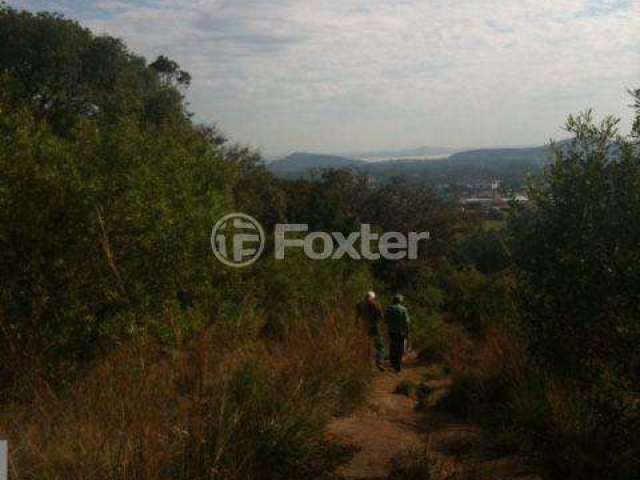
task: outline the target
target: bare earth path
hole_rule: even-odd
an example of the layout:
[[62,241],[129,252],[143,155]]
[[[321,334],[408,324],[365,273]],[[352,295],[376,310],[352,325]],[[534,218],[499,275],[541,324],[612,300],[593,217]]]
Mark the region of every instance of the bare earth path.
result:
[[[337,478],[374,480],[387,479],[392,467],[392,459],[401,457],[408,451],[427,452],[431,460],[438,466],[433,478],[451,479],[524,480],[540,480],[527,469],[520,459],[496,451],[490,439],[483,435],[479,427],[446,414],[430,406],[420,413],[415,412],[415,399],[394,392],[397,386],[404,381],[417,385],[422,384],[426,367],[410,362],[400,374],[385,372],[376,374],[371,385],[366,404],[349,416],[332,419],[327,430],[328,437],[340,443],[353,446],[356,451],[352,459],[335,471]],[[450,378],[426,382],[432,400],[447,394],[451,383]]]
[[351,415],[334,419],[328,427],[328,434],[342,443],[352,444],[358,449],[351,461],[339,468],[336,473],[340,478],[351,479],[386,479],[390,470],[392,458],[396,457],[404,451],[413,448],[419,448],[422,444],[419,419],[414,410],[415,401],[406,396],[393,393],[397,385],[403,381],[420,382],[422,367],[409,366],[399,374],[388,372],[378,373],[373,380],[366,405]]

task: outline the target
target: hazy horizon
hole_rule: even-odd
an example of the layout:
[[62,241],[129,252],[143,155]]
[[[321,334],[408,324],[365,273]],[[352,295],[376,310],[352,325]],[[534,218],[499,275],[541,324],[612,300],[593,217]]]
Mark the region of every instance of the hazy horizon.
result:
[[640,87],[640,49],[637,44],[640,3],[626,0],[570,0],[563,2],[490,0],[485,2],[432,0],[427,2],[366,0],[350,1],[326,0],[203,0],[185,3],[177,0],[10,0],[11,7],[60,12],[97,32],[121,37],[133,51],[151,59],[165,53],[194,75],[187,97],[198,121],[217,124],[232,140],[261,149],[267,156],[296,151],[330,153],[404,149],[428,145],[460,149],[523,145],[534,146],[565,135],[562,129],[566,116],[592,107],[597,118],[610,113],[622,118],[622,131],[628,131],[632,115],[627,89]]
[[[352,156],[362,156],[366,154],[379,154],[386,151],[392,152],[392,151],[415,150],[427,147],[448,149],[453,153],[489,149],[521,149],[541,147],[549,144],[550,140],[559,141],[568,139],[566,132],[560,131],[558,136],[538,144],[507,144],[485,145],[479,146],[469,145],[461,147],[449,147],[445,145],[416,145],[400,146],[385,148],[348,151],[338,151],[329,149],[323,150],[291,150],[279,152],[267,152],[268,157],[281,157],[296,153],[304,153],[322,155],[343,156],[347,157]],[[438,159],[438,156],[423,156],[415,157],[416,159],[423,158],[429,160]],[[411,159],[408,157],[402,157],[402,159]]]

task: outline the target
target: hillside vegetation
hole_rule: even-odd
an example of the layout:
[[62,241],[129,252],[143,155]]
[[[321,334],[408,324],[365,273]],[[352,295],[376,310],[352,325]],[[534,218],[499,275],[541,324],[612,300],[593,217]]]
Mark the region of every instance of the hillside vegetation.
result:
[[[2,6],[0,10],[0,407],[0,437],[9,439],[11,476],[15,479],[280,479],[327,478],[351,452],[327,441],[324,431],[330,417],[351,412],[364,398],[371,372],[367,334],[354,315],[354,305],[372,288],[386,305],[392,293],[403,292],[412,317],[412,341],[422,361],[452,376],[451,393],[439,401],[438,408],[480,422],[503,450],[520,454],[546,479],[636,479],[640,470],[640,398],[640,315],[640,202],[639,113],[630,136],[619,134],[615,118],[596,123],[589,112],[568,119],[573,141],[549,149],[549,161],[529,183],[530,206],[513,206],[506,229],[486,233],[477,217],[467,217],[432,191],[427,181],[400,179],[372,182],[370,174],[351,169],[330,169],[297,179],[280,179],[267,169],[256,152],[232,144],[215,128],[194,123],[183,97],[192,77],[165,55],[149,62],[112,37],[95,35],[71,20],[49,13],[33,14]],[[365,223],[375,232],[431,232],[431,241],[419,245],[417,260],[313,261],[294,248],[283,260],[274,260],[272,231],[277,223],[306,223],[312,231],[352,233]],[[211,227],[225,214],[239,211],[256,217],[268,233],[264,256],[250,267],[235,270],[217,262],[210,249]],[[424,178],[446,179],[453,172],[439,159]],[[430,478],[428,458],[424,460],[413,478]],[[640,91],[635,91],[636,109],[640,110]],[[454,171],[467,176],[466,165]]]
[[[387,280],[398,285],[410,279],[408,268],[426,268],[447,251],[455,214],[426,190],[405,190],[401,185],[375,190],[360,176],[330,171],[316,181],[281,182],[264,169],[256,152],[232,145],[214,128],[193,124],[183,98],[191,76],[166,56],[150,62],[130,52],[120,40],[91,33],[74,22],[53,14],[34,14],[1,7],[0,18],[0,260],[0,437],[9,439],[12,478],[313,478],[330,473],[332,465],[343,453],[324,441],[323,426],[330,415],[348,411],[362,396],[369,374],[364,336],[352,310],[365,292]],[[214,260],[210,245],[211,228],[220,217],[235,210],[251,214],[271,233],[275,223],[304,222],[319,230],[348,232],[365,220],[379,230],[417,230],[420,225],[432,224],[441,241],[413,265],[380,262],[375,268],[351,261],[313,262],[296,250],[283,261],[274,261],[272,237],[261,260],[247,269],[231,269]]]

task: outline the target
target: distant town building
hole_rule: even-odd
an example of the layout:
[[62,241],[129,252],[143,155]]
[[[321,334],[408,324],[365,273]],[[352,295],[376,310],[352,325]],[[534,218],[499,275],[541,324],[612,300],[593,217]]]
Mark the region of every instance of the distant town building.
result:
[[529,201],[526,195],[518,193],[512,194],[508,197],[502,196],[498,191],[500,183],[497,181],[491,183],[491,191],[486,190],[477,192],[475,195],[461,198],[459,202],[463,212],[473,212],[482,213],[489,217],[496,218],[504,215],[509,209],[512,202],[521,203],[525,203]]

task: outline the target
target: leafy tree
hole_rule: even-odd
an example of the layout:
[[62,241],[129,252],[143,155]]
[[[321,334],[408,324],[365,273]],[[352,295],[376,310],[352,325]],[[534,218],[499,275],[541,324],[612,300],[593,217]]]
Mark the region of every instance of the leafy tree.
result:
[[57,134],[67,134],[77,121],[84,118],[96,118],[102,123],[113,123],[123,116],[130,116],[156,124],[185,122],[188,116],[184,107],[182,94],[177,87],[187,87],[191,77],[174,62],[162,55],[148,67],[143,58],[130,53],[122,41],[108,36],[95,36],[77,23],[56,14],[19,11],[0,4],[0,72],[11,75],[20,91],[20,97],[28,101],[36,117],[46,120]]
[[558,371],[573,375],[599,375],[606,371],[622,381],[638,383],[640,358],[637,347],[640,340],[639,304],[640,296],[640,158],[630,143],[618,134],[616,119],[608,118],[595,125],[589,112],[568,119],[567,128],[575,137],[569,145],[554,149],[555,159],[542,176],[530,186],[531,208],[518,208],[510,222],[510,244],[514,259],[521,273],[522,313],[529,343],[537,357]]
[[632,135],[634,139],[635,137],[636,142],[640,141],[640,87],[639,89],[633,90],[629,92],[633,98],[634,101],[633,106],[636,111],[636,116],[632,128]]
[[0,151],[0,249],[5,252],[0,260],[3,276],[0,282],[0,300],[8,332],[15,332],[13,339],[25,355],[36,356],[37,352],[74,357],[92,356],[102,344],[152,326],[139,324],[146,314],[159,314],[168,303],[174,301],[177,290],[187,290],[213,312],[220,299],[216,286],[228,276],[228,272],[214,269],[209,248],[210,225],[233,205],[226,183],[229,167],[222,161],[220,152],[207,147],[196,132],[189,138],[172,135],[159,135],[127,120],[108,128],[96,128],[95,121],[86,121],[77,127],[70,138],[60,138],[26,111],[2,116]]
[[189,86],[191,82],[191,76],[188,72],[181,70],[179,65],[174,61],[163,55],[160,55],[154,62],[150,64],[150,68],[154,70],[159,74],[163,84],[168,86],[170,85]]
[[395,180],[390,183],[377,188],[369,198],[366,206],[368,222],[379,225],[383,232],[429,232],[430,240],[418,242],[418,257],[415,261],[407,259],[397,261],[381,260],[373,267],[376,274],[394,290],[402,290],[417,300],[421,298],[424,291],[436,281],[434,274],[438,268],[447,264],[453,251],[454,237],[458,223],[457,215],[451,205],[438,197],[428,186],[412,184],[402,180]]
[[187,75],[165,57],[154,67],[147,67],[142,58],[132,55],[120,41],[110,37],[95,37],[77,24],[54,14],[19,12],[5,6],[0,7],[0,251],[0,270],[0,361],[15,375],[41,367],[53,371],[94,357],[118,341],[143,332],[158,333],[164,329],[163,312],[178,301],[196,306],[208,318],[224,313],[227,303],[239,302],[244,295],[240,275],[212,262],[209,240],[211,226],[225,213],[235,210],[235,184],[259,170],[248,151],[227,146],[224,138],[213,128],[195,127],[186,113],[180,88],[188,86]]
[[481,272],[485,274],[490,274],[502,271],[509,265],[509,260],[505,247],[502,232],[484,231],[480,229],[469,235],[464,237],[460,242],[457,248],[456,255],[457,263],[464,265],[469,264],[474,266]]
[[302,179],[286,183],[284,187],[290,200],[287,209],[287,220],[292,223],[306,223],[313,230],[347,233],[359,231],[361,224],[370,224],[373,233],[398,232],[406,234],[410,232],[430,232],[431,240],[418,242],[418,260],[388,260],[382,259],[372,262],[372,268],[379,281],[385,282],[390,289],[403,291],[417,300],[425,298],[425,291],[436,282],[434,273],[438,266],[447,263],[452,250],[454,234],[456,230],[457,218],[452,206],[441,200],[430,188],[399,180],[381,185],[373,183],[369,177],[347,169],[339,170],[327,170],[317,173],[313,179]]
[[349,233],[358,229],[360,224],[364,223],[366,215],[366,202],[373,189],[366,177],[348,169],[331,169],[315,172],[311,179],[304,179],[288,182],[284,187],[289,197],[297,200],[288,206],[288,221],[292,223],[303,223],[308,224],[311,230],[334,231]]

